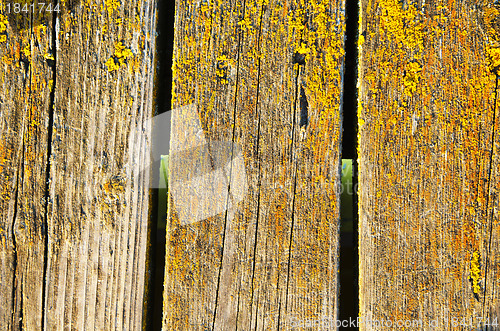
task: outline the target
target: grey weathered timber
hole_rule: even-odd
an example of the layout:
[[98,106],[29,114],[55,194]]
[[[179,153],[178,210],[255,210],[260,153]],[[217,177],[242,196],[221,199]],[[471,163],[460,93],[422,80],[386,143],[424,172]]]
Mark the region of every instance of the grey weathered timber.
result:
[[142,125],[152,114],[152,93],[155,10],[155,1],[122,2],[112,1],[73,1],[53,2],[52,6],[59,4],[60,13],[46,12],[41,15],[35,1],[35,13],[5,14],[0,17],[0,64],[2,68],[0,100],[0,323],[2,330],[137,330],[142,328],[149,180],[149,128]]

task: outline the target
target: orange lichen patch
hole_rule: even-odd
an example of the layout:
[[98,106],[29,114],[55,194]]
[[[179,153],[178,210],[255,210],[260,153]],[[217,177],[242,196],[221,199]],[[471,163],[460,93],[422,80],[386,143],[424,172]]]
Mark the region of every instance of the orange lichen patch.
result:
[[[119,208],[121,202],[126,188],[126,182],[125,178],[119,175],[115,175],[110,178],[101,186],[103,195],[102,201],[102,205],[103,211],[110,212],[115,208]],[[113,224],[113,217],[109,217],[110,223],[108,224]]]
[[6,148],[0,145],[0,175],[4,170],[4,169],[7,164],[7,162],[11,160],[13,153],[12,149]]
[[112,176],[103,186],[104,191],[109,194],[114,194],[123,193],[125,190],[125,182],[123,177],[119,176]]
[[[34,165],[39,156],[36,151],[36,143],[38,139],[40,132],[38,124],[40,120],[40,112],[37,104],[32,104],[29,109],[28,119],[29,123],[25,131],[24,138],[25,152],[24,156],[26,164]],[[24,171],[24,175],[25,179],[30,179],[34,174],[31,167],[26,167]],[[32,85],[36,87],[36,82]],[[36,91],[35,87],[32,91]]]
[[10,179],[12,175],[9,170],[9,164],[12,160],[14,153],[12,149],[0,145],[0,179],[1,177],[0,184],[0,199],[5,201],[10,199],[11,195]]
[[13,63],[13,57],[8,55],[3,55],[1,59],[1,62],[5,64],[10,65]]

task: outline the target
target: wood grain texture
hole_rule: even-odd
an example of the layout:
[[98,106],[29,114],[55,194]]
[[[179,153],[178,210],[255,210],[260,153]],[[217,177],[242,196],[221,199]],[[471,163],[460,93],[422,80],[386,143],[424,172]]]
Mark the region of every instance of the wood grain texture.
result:
[[0,274],[0,322],[4,330],[60,330],[64,329],[87,330],[136,330],[142,327],[149,178],[149,128],[141,126],[152,114],[152,93],[155,8],[153,1],[120,2],[116,1],[61,1],[58,16],[23,13],[0,16],[0,54],[3,73],[0,112],[0,252],[2,267]]
[[434,1],[402,2],[394,0],[362,0],[360,18],[359,125],[359,148],[360,314],[365,320],[392,321],[393,327],[365,324],[363,330],[401,329],[397,321],[421,321],[422,325],[414,324],[410,329],[474,330],[499,316],[499,253],[498,192],[499,188],[498,157],[498,39],[495,24],[499,11],[492,1]]
[[[337,318],[337,283],[339,213],[337,188],[340,181],[340,106],[342,86],[344,21],[344,1],[247,1],[178,1],[176,8],[176,29],[174,49],[173,107],[186,107],[173,116],[171,144],[191,147],[171,152],[169,214],[167,233],[163,329],[168,330],[249,330],[290,329],[294,323]],[[196,161],[204,174],[216,173],[222,164],[230,164],[222,172],[223,180],[206,195],[192,187],[200,187],[202,181],[193,167]],[[187,133],[190,129],[185,123],[198,123],[202,130],[180,136],[176,131]],[[215,212],[222,196],[229,209]],[[218,144],[221,140],[234,151],[232,156]],[[242,154],[243,166],[231,161]],[[211,213],[202,220],[198,215]],[[242,202],[236,199],[244,192]],[[220,163],[226,157],[227,163]]]
[[[42,320],[45,244],[47,239],[46,222],[46,182],[48,139],[47,131],[50,96],[49,81],[52,77],[52,71],[45,62],[43,52],[51,46],[51,32],[41,28],[52,23],[51,15],[46,15],[38,20],[39,26],[33,27],[29,16],[18,15],[4,13],[0,17],[2,34],[0,46],[2,71],[1,80],[2,87],[0,121],[0,184],[1,188],[0,211],[0,252],[2,267],[1,271],[0,292],[1,307],[0,314],[0,324],[7,330],[24,328],[34,330],[41,327]],[[33,46],[36,39],[39,47]]]

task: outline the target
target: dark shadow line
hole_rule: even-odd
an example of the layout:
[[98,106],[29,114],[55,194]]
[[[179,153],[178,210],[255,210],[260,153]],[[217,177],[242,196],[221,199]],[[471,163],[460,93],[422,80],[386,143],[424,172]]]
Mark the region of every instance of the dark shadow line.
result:
[[[343,320],[351,318],[356,319],[359,315],[359,261],[358,242],[359,232],[358,197],[357,193],[359,168],[357,150],[357,129],[358,95],[357,90],[358,68],[358,32],[359,5],[357,0],[346,0],[345,14],[346,36],[344,47],[345,51],[341,105],[341,124],[342,128],[341,159],[352,159],[352,183],[353,187],[352,208],[352,240],[349,233],[339,231],[339,253],[338,304],[338,318]],[[345,277],[347,271],[339,266],[352,268],[353,277]],[[342,329],[359,330],[359,327],[343,327]],[[352,261],[345,261],[350,254]],[[340,203],[339,208],[339,222],[340,218]],[[346,305],[350,301],[354,302]]]
[[499,80],[500,78],[497,74],[495,84],[495,95],[493,112],[492,129],[492,135],[491,150],[489,160],[488,186],[486,201],[486,205],[487,211],[491,210],[490,215],[489,233],[488,250],[486,254],[485,269],[485,277],[484,292],[482,308],[482,315],[484,319],[485,313],[487,286],[488,272],[489,256],[491,253],[491,246],[493,227],[493,218],[494,214],[493,209],[488,209],[489,205],[489,201],[491,185],[491,177],[493,162],[493,157],[495,138],[495,128],[497,105]]

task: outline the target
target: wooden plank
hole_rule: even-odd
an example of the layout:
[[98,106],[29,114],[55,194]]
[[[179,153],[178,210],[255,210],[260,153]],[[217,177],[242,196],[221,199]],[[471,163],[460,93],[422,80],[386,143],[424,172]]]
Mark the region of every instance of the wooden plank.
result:
[[[2,263],[0,287],[0,298],[1,302],[0,319],[3,328],[10,330],[25,328],[35,330],[42,325],[43,290],[45,243],[47,241],[45,211],[48,147],[48,118],[51,90],[49,81],[52,77],[51,70],[43,57],[51,45],[51,31],[44,29],[52,23],[51,12],[38,18],[36,26],[32,26],[30,15],[14,14],[12,7],[10,15],[4,11],[0,18],[0,45],[2,73],[1,80],[2,87],[0,121],[0,183],[1,189],[0,212],[0,234],[1,238],[0,253]],[[37,40],[38,47],[34,46]],[[2,8],[6,5],[2,2]]]
[[499,302],[498,209],[498,87],[499,41],[498,28],[499,6],[490,1],[475,3],[464,1],[401,2],[394,0],[362,0],[361,4],[359,92],[359,152],[360,316],[366,320],[393,321],[392,327],[366,323],[361,329],[374,330],[402,329],[400,323],[417,321],[413,329],[476,329],[481,323],[498,317]]
[[152,93],[155,8],[153,1],[120,2],[116,1],[66,1],[59,4],[60,13],[47,13],[40,20],[38,16],[40,4],[34,2],[35,14],[2,15],[0,27],[0,48],[3,70],[0,121],[0,169],[2,198],[0,202],[0,225],[2,269],[0,279],[0,320],[4,329],[51,330],[71,329],[128,330],[142,328],[149,179],[149,128],[142,125],[152,114]]
[[320,1],[178,1],[176,8],[176,31],[174,47],[173,109],[169,184],[170,188],[164,299],[164,329],[217,330],[290,328],[303,322],[337,318],[338,223],[339,213],[337,188],[340,180],[340,105],[342,86],[344,19],[344,1]]

